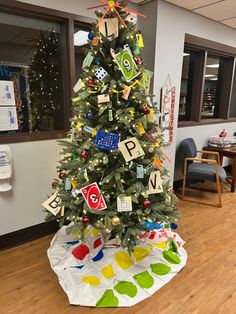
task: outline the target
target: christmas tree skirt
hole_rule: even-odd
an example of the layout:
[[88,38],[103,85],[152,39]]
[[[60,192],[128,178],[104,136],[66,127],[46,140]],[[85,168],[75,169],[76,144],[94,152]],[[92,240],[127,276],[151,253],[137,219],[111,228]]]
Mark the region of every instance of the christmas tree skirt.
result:
[[68,296],[70,304],[76,305],[102,307],[129,307],[145,299],[153,294],[172,279],[185,265],[187,260],[187,254],[183,247],[184,242],[178,234],[164,228],[151,231],[139,245],[135,246],[131,257],[127,250],[120,247],[116,239],[109,239],[97,230],[91,227],[87,228],[86,240],[85,244],[74,239],[72,235],[67,235],[65,225],[57,233],[54,237],[48,250],[48,255],[50,262],[52,268],[58,276],[60,284]]

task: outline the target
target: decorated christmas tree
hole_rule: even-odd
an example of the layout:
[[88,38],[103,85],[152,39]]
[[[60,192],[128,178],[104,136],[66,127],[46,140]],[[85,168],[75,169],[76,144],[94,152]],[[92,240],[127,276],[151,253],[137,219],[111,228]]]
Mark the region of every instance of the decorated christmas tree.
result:
[[[177,199],[169,184],[168,172],[164,165],[164,161],[169,158],[163,152],[168,137],[167,122],[161,130],[159,123],[160,110],[153,101],[153,95],[149,94],[151,71],[146,69],[141,54],[144,45],[141,33],[136,29],[134,12],[125,6],[125,1],[101,1],[106,13],[97,12],[98,22],[94,24],[88,36],[89,42],[85,49],[85,58],[83,64],[83,73],[73,90],[78,94],[73,100],[73,116],[71,120],[71,128],[67,141],[61,141],[62,149],[62,157],[58,171],[59,178],[52,183],[56,191],[43,205],[48,211],[47,219],[56,219],[61,227],[52,240],[48,253],[51,266],[58,276],[60,284],[68,296],[70,303],[76,305],[103,307],[131,306],[150,296],[168,282],[182,269],[186,262],[187,255],[183,247],[184,242],[179,235],[171,230],[177,227],[176,220],[178,213],[176,206]],[[162,95],[168,105],[170,90],[167,88]]]
[[32,63],[29,74],[31,107],[32,127],[33,131],[50,130],[60,129],[60,102],[61,104],[59,89],[59,67],[58,62],[59,58],[57,33],[53,32],[42,31],[36,44],[34,55],[32,59]]
[[121,246],[128,248],[130,252],[139,241],[147,236],[147,232],[158,227],[162,223],[175,225],[178,214],[176,207],[177,199],[169,185],[168,172],[163,165],[165,158],[161,129],[159,125],[159,108],[153,101],[153,95],[149,94],[151,72],[146,69],[141,54],[144,45],[142,35],[136,28],[134,15],[133,11],[127,8],[123,9],[124,1],[114,2],[108,0],[108,7],[104,3],[105,13],[97,12],[98,22],[92,26],[92,31],[88,34],[89,42],[85,49],[85,58],[83,64],[83,73],[73,90],[78,94],[73,100],[73,115],[68,140],[61,141],[63,157],[60,162],[59,173],[59,179],[53,185],[58,189],[54,196],[55,208],[48,213],[47,219],[56,219],[62,225],[69,221],[74,223],[67,228],[78,239],[84,240],[84,231],[90,225],[99,230],[103,230],[120,240]]

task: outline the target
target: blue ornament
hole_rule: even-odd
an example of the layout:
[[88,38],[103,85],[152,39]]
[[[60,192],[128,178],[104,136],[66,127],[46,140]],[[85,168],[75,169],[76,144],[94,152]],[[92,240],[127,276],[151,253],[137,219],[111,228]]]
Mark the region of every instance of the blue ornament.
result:
[[96,65],[100,65],[100,60],[99,59],[95,59],[94,62]]
[[144,226],[150,229],[150,230],[154,230],[155,228],[155,227],[154,223],[150,221],[146,221],[143,225]]
[[87,113],[86,117],[88,118],[86,119],[93,119],[94,117],[93,113],[92,112],[88,112],[90,113]]
[[177,229],[178,225],[176,223],[172,223],[171,225],[171,229],[175,229],[173,230]]
[[162,229],[163,227],[164,226],[160,223],[158,223],[156,227],[156,229]]
[[95,37],[93,32],[91,32],[93,31],[89,32],[88,37],[88,39],[92,41],[94,38]]

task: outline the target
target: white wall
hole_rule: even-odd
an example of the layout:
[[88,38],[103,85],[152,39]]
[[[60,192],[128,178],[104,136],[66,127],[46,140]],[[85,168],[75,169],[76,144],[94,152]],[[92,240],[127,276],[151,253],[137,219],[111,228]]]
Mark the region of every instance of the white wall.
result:
[[174,178],[174,166],[176,147],[176,145],[181,139],[192,136],[196,141],[200,149],[204,144],[206,139],[211,135],[217,134],[218,131],[224,128],[231,132],[236,129],[236,123],[228,124],[209,125],[193,128],[187,127],[177,130],[177,126],[179,99],[181,79],[182,66],[184,42],[185,33],[190,34],[231,46],[236,47],[236,30],[230,28],[221,24],[196,14],[170,4],[161,0],[159,0],[157,10],[157,31],[156,44],[154,88],[154,93],[159,96],[161,87],[165,82],[167,75],[170,74],[172,83],[172,85],[176,86],[176,100],[174,130],[174,138],[173,143],[166,151],[167,155],[172,159],[173,163],[169,166],[172,178]]

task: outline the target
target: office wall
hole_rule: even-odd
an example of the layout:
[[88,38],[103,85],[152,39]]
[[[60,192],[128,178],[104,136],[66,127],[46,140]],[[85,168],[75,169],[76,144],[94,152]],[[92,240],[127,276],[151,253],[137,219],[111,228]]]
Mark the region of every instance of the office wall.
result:
[[[157,10],[157,30],[156,43],[155,66],[154,89],[157,93],[159,100],[160,90],[161,86],[165,83],[167,75],[170,74],[172,83],[176,88],[176,99],[174,129],[174,137],[173,144],[165,151],[172,161],[172,164],[168,164],[172,179],[174,179],[174,167],[176,150],[180,141],[184,138],[191,136],[195,139],[200,149],[203,146],[209,136],[216,134],[224,127],[231,133],[236,130],[236,123],[230,123],[193,127],[177,128],[180,90],[184,42],[185,35],[186,33],[231,46],[236,47],[236,30],[235,30],[216,22],[163,1],[159,0]],[[182,177],[181,172],[177,168],[175,179],[179,179]]]

